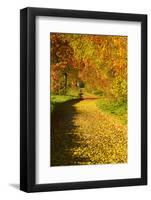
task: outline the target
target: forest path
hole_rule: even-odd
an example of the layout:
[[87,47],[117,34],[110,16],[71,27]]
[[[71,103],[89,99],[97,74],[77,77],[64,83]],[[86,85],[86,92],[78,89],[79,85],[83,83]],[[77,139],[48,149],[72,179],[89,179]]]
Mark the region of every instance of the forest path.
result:
[[100,110],[96,105],[97,99],[84,99],[82,100],[73,100],[57,106],[56,111],[52,114],[51,125],[51,166],[79,165],[94,164],[124,163],[127,162],[127,126],[122,124],[117,118]]

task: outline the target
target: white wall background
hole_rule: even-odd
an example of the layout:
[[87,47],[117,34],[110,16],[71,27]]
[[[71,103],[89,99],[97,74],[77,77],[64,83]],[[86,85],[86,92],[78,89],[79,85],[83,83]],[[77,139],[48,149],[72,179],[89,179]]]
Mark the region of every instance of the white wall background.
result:
[[[1,2],[0,7],[0,134],[1,138],[0,139],[0,199],[32,200],[65,199],[106,199],[104,200],[113,199],[119,200],[136,199],[143,199],[147,200],[150,199],[151,193],[151,161],[150,157],[151,147],[151,137],[148,133],[148,147],[149,153],[148,157],[149,165],[149,186],[128,187],[103,189],[96,189],[76,191],[49,192],[43,193],[27,194],[18,190],[19,184],[19,30],[19,9],[29,6],[36,7],[44,7],[55,8],[91,10],[118,12],[139,13],[148,14],[148,35],[151,35],[151,26],[150,22],[151,14],[151,0],[135,0],[137,1],[127,0],[123,1],[119,0],[82,0],[77,0],[73,1],[69,0],[56,0],[52,1],[48,0],[36,0],[38,1],[30,0],[6,0]],[[151,60],[149,55],[151,51],[151,41],[148,37],[148,65],[149,67]],[[148,124],[150,123],[151,117],[150,104],[149,107]],[[151,93],[148,89],[149,93],[148,96],[151,101]],[[149,86],[151,86],[151,80],[149,77]],[[148,67],[148,74],[151,72],[150,68]],[[149,126],[149,133],[151,127]]]

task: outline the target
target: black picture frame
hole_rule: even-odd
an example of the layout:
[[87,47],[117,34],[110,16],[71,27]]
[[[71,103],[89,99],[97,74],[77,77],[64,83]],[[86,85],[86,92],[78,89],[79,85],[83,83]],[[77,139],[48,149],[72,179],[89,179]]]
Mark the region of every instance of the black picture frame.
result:
[[[101,188],[114,187],[143,185],[147,185],[147,15],[139,14],[112,13],[110,12],[100,12],[77,10],[52,9],[44,8],[35,8],[30,7],[21,9],[20,14],[20,190],[27,192],[36,192],[80,189]],[[35,82],[36,77],[35,73],[36,69],[35,60],[35,20],[37,16],[49,16],[60,17],[77,18],[92,19],[115,20],[135,22],[141,22],[141,156],[141,178],[137,178],[127,179],[90,181],[80,182],[60,183],[40,184],[36,184],[35,179],[36,166],[35,159],[35,152],[36,154],[35,145],[36,145],[35,140],[36,135],[35,122],[35,110],[36,112],[35,103],[36,102],[35,87],[36,87]]]

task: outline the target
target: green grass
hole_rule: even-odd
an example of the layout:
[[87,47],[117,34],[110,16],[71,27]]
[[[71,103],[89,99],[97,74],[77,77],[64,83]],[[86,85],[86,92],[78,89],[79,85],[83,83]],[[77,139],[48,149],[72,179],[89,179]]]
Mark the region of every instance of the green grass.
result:
[[127,102],[121,101],[120,102],[108,100],[107,98],[100,98],[102,99],[98,100],[97,105],[100,109],[110,114],[115,115],[121,120],[123,124],[127,124]]
[[74,89],[68,89],[67,94],[67,96],[79,97],[80,90]]
[[51,95],[51,113],[55,108],[55,106],[59,103],[63,103],[73,99],[78,99],[79,97],[78,96],[64,95]]

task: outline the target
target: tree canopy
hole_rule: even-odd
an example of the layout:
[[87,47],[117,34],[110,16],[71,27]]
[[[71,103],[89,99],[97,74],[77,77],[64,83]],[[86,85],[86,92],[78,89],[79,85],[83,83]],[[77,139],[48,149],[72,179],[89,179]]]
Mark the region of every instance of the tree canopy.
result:
[[51,89],[52,93],[57,94],[66,94],[69,88],[72,89],[78,89],[80,83],[82,83],[85,90],[89,92],[95,92],[99,94],[104,94],[118,100],[125,100],[127,97],[127,36],[119,36],[101,35],[79,34],[52,33],[51,33],[50,36],[50,49],[51,57],[50,55],[51,69]]

